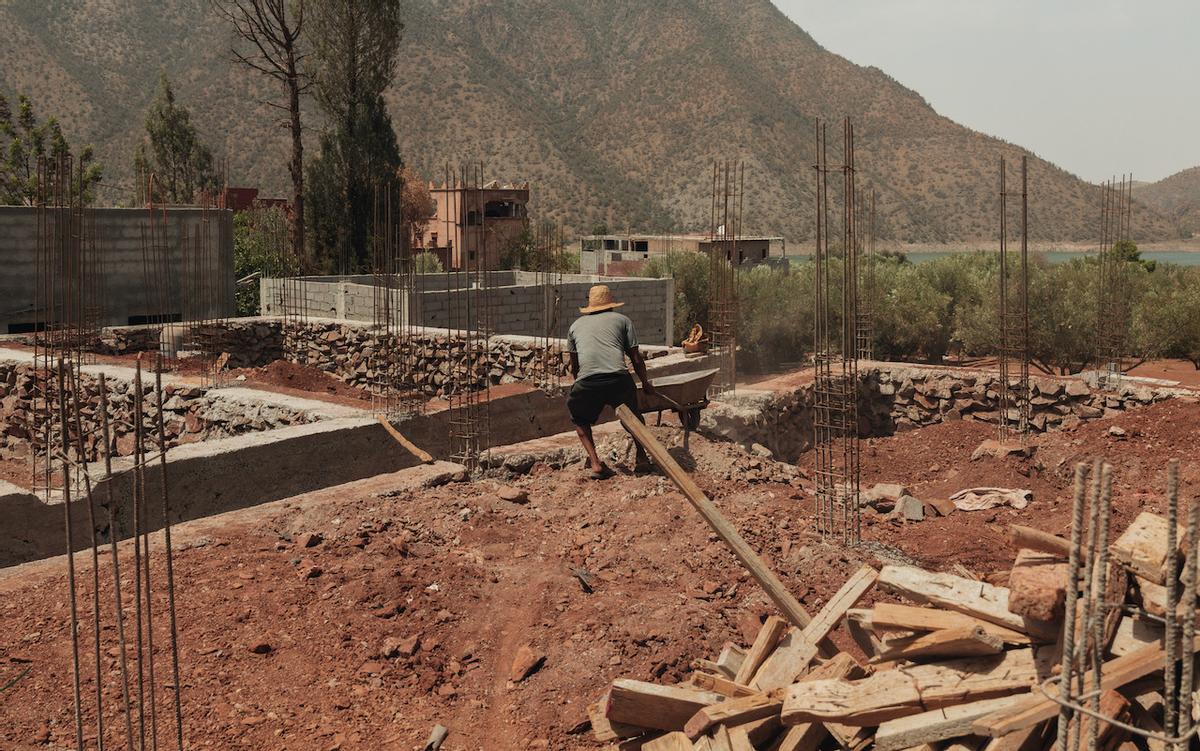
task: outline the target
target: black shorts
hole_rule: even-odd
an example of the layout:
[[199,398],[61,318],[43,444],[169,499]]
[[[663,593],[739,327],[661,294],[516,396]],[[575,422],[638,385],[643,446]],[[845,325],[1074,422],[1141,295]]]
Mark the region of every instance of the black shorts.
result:
[[580,426],[592,426],[597,422],[605,406],[616,407],[624,403],[637,415],[637,394],[634,380],[628,372],[595,374],[575,382],[570,391],[567,400],[567,406],[573,423]]

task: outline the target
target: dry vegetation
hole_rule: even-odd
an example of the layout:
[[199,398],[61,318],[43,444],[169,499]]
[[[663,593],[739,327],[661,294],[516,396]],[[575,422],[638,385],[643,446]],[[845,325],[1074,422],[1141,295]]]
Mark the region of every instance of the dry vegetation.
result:
[[1135,186],[1134,194],[1137,199],[1155,208],[1178,224],[1182,233],[1200,233],[1200,165],[1179,172],[1157,182]]

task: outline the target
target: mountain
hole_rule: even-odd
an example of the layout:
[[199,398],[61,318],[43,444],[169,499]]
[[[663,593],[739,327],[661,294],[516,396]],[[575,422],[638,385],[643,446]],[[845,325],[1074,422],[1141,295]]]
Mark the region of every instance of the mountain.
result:
[[[997,231],[997,163],[1002,154],[1013,164],[1028,151],[961,126],[937,114],[922,97],[875,68],[857,66],[822,47],[766,0],[608,0],[602,4],[585,0],[411,0],[405,4],[407,30],[397,80],[386,96],[406,159],[428,177],[440,179],[446,163],[482,160],[488,177],[532,181],[534,212],[585,233],[598,223],[617,229],[676,231],[708,228],[713,159],[741,159],[746,169],[743,229],[748,233],[782,234],[796,247],[812,240],[814,119],[820,116],[840,138],[840,118],[848,114],[855,121],[858,182],[878,189],[881,235],[901,242],[991,244]],[[287,135],[276,112],[258,101],[271,92],[266,81],[228,63],[229,32],[203,0],[172,0],[146,5],[108,0],[11,0],[0,4],[0,91],[29,93],[40,113],[59,115],[72,141],[94,141],[114,186],[103,197],[119,201],[129,186],[132,156],[160,69],[167,72],[205,137],[228,159],[231,184],[261,185],[268,193],[286,194]],[[1099,189],[1030,153],[1030,227],[1033,241],[1085,241],[1098,235]],[[1141,241],[1175,236],[1174,226],[1156,211],[1140,206],[1135,212],[1135,234]],[[314,105],[305,116],[311,145],[322,124]]]
[[1155,183],[1134,184],[1133,194],[1136,199],[1156,209],[1177,224],[1181,234],[1194,236],[1200,234],[1200,165],[1179,172]]

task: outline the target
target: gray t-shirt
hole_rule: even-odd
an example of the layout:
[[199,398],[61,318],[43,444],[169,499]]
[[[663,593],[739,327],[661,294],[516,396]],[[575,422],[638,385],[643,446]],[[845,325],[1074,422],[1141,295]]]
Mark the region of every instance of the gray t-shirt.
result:
[[579,355],[580,370],[576,380],[581,380],[589,376],[610,373],[627,372],[625,361],[626,352],[638,346],[634,325],[628,317],[612,310],[583,315],[573,322],[568,331],[568,351]]

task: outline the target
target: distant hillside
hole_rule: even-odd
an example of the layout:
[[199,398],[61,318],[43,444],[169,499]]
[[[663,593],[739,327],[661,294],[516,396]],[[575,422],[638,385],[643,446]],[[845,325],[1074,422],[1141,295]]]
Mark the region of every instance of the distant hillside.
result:
[[[387,96],[406,158],[428,177],[439,176],[446,161],[484,160],[489,177],[532,180],[536,211],[581,232],[603,222],[611,228],[674,231],[707,227],[712,159],[740,158],[747,164],[745,230],[784,235],[794,244],[811,240],[813,218],[813,118],[855,118],[860,182],[878,187],[884,235],[895,240],[924,243],[990,241],[996,233],[997,161],[1002,154],[1016,161],[1024,150],[962,127],[936,113],[924,100],[877,69],[857,66],[826,50],[765,0],[610,0],[601,4],[584,0],[409,0],[400,76]],[[227,63],[228,33],[202,0],[169,0],[139,9],[111,0],[13,0],[0,6],[0,91],[31,93],[42,113],[59,113],[73,139],[95,141],[115,183],[128,185],[131,158],[159,70],[166,69],[217,151],[228,156],[232,181],[285,192],[287,139],[276,112],[258,103],[265,82]],[[1046,161],[1031,159],[1031,234],[1036,241],[1085,241],[1097,235],[1099,190]],[[1142,240],[1174,236],[1172,223],[1148,208],[1135,211],[1135,235]],[[310,106],[310,141],[321,125]]]
[[1136,199],[1158,210],[1177,225],[1183,235],[1200,235],[1200,166],[1184,170],[1154,183],[1146,183],[1135,185],[1133,192]]

